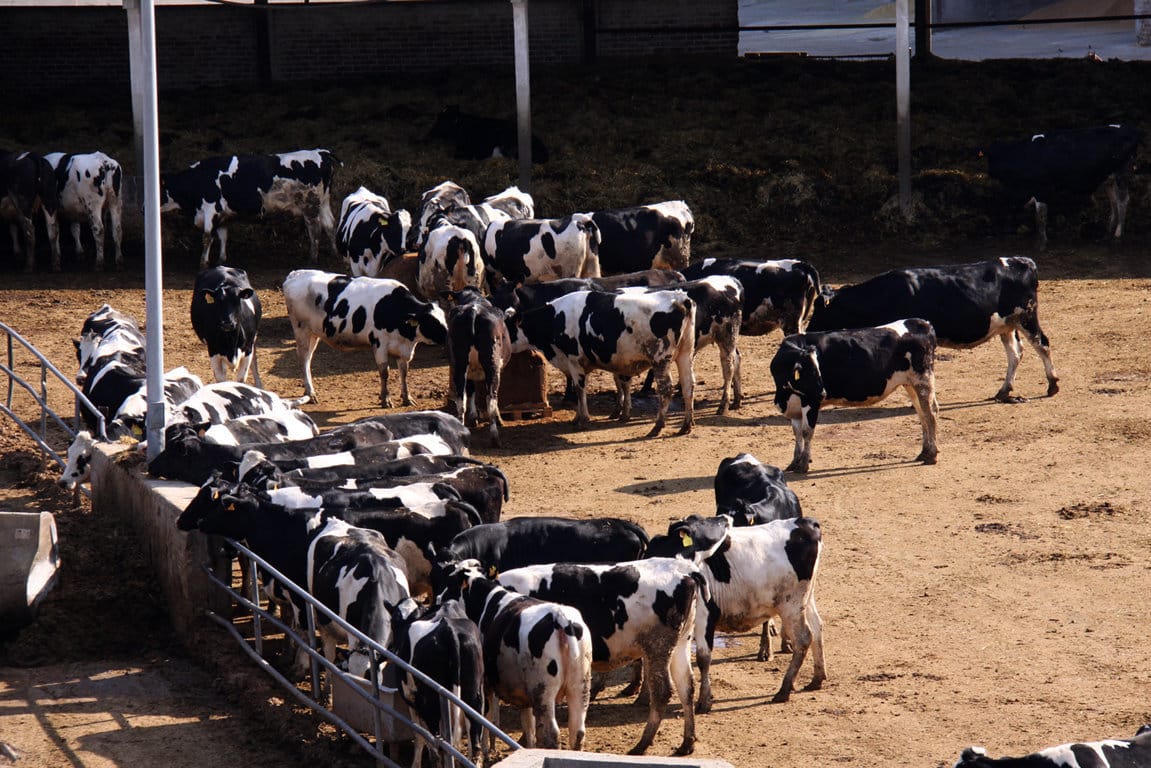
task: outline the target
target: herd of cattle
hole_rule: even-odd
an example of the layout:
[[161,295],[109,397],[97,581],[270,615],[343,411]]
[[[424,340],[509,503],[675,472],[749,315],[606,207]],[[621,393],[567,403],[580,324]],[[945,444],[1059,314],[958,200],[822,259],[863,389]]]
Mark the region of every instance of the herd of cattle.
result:
[[[474,205],[465,189],[448,180],[425,192],[413,216],[362,186],[344,200],[337,224],[328,203],[336,159],[324,149],[273,156],[214,158],[163,178],[163,205],[187,212],[204,231],[204,252],[192,295],[192,327],[209,350],[213,384],[179,367],[165,375],[165,448],[149,466],[150,474],[201,486],[177,526],[238,539],[374,641],[387,646],[493,719],[500,701],[520,709],[526,745],[559,746],[556,701],[568,704],[568,746],[581,749],[596,674],[634,664],[632,692],[645,691],[650,715],[633,753],[649,748],[674,690],[684,713],[679,755],[694,749],[696,715],[712,708],[710,666],[716,633],[762,629],[759,659],[770,657],[769,620],[776,619],[793,654],[774,700],[786,702],[809,650],[814,664],[809,690],[825,681],[822,627],[814,593],[823,535],[778,470],[745,453],[722,461],[715,478],[716,517],[691,516],[654,535],[623,519],[500,518],[511,488],[500,468],[469,457],[470,430],[483,414],[498,445],[500,372],[514,353],[534,350],[565,374],[577,404],[576,425],[588,425],[587,377],[595,369],[612,373],[616,387],[615,418],[630,418],[632,378],[649,371],[661,403],[651,436],[663,430],[674,394],[669,369],[676,367],[684,414],[680,434],[694,426],[694,354],[715,343],[724,377],[719,413],[742,407],[739,337],[782,330],[784,337],[771,363],[776,407],[791,421],[796,445],[788,471],[809,471],[812,435],[823,405],[871,406],[901,387],[910,395],[923,427],[919,461],[935,463],[938,453],[934,363],[937,347],[969,348],[999,337],[1008,365],[996,398],[1011,403],[1024,338],[1044,362],[1048,396],[1059,391],[1048,340],[1038,323],[1037,264],[1027,257],[1007,257],[963,265],[894,270],[833,291],[806,261],[692,260],[693,215],[682,200],[539,220],[532,197],[513,187]],[[284,209],[305,219],[314,261],[323,235],[346,260],[350,275],[301,268],[287,275],[282,288],[301,368],[305,396],[287,400],[261,388],[255,350],[262,305],[243,270],[224,266],[228,219]],[[106,305],[86,318],[77,343],[77,383],[104,419],[90,412],[69,453],[61,484],[83,483],[102,421],[105,439],[146,435],[145,339],[134,320]],[[322,431],[299,407],[318,398],[310,363],[320,340],[339,349],[371,348],[380,375],[380,404],[391,409],[387,370],[394,362],[400,370],[401,404],[411,405],[406,374],[418,343],[447,345],[449,394],[458,417],[437,411],[389,413]],[[1151,750],[1143,731],[1135,739],[1056,748],[1026,758],[1036,767],[1060,764],[1061,750],[1095,755],[1112,767]],[[318,630],[326,657],[363,676],[379,661],[369,649],[321,619]],[[428,729],[450,739],[468,726],[455,709],[443,723],[438,700],[410,678],[402,682],[405,699]],[[264,592],[298,628],[303,605],[264,573]],[[958,764],[975,767],[997,762],[968,749]],[[1110,126],[1090,136],[1119,142],[1128,130]],[[1127,197],[1116,194],[1116,235],[1120,235]],[[220,266],[208,267],[212,238],[220,238]],[[474,728],[468,742],[473,757],[486,748]],[[119,172],[98,187],[119,190]],[[689,660],[694,640],[698,693]],[[299,674],[308,660],[298,652],[293,668]],[[991,167],[1003,168],[1002,147]]]

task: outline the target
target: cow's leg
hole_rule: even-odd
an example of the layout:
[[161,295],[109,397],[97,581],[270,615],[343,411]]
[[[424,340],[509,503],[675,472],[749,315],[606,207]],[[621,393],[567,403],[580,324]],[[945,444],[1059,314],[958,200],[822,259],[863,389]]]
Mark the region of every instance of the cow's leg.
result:
[[51,257],[51,265],[52,271],[57,272],[61,271],[62,267],[61,251],[60,249],[58,217],[61,215],[59,211],[55,215],[49,214],[45,209],[44,214],[45,222]]
[[690,659],[690,642],[684,641],[673,651],[670,663],[671,678],[676,690],[682,709],[684,725],[683,740],[681,744],[675,751],[675,755],[682,756],[691,754],[694,750],[694,745],[696,741],[693,698],[694,690],[694,681],[692,675]]
[[787,702],[794,686],[794,681],[812,643],[813,633],[805,617],[805,605],[796,606],[784,605],[780,613],[781,622],[784,632],[791,638],[794,648],[791,661],[786,671],[780,687],[773,699],[774,703]]
[[[253,345],[252,351],[246,354],[241,352],[238,357],[234,373],[235,380],[241,382],[246,382],[250,371],[254,363],[256,350]],[[262,386],[259,382],[258,369],[256,370],[257,386]]]
[[786,471],[792,471],[798,473],[806,473],[810,465],[810,453],[814,427],[814,416],[809,420],[806,414],[799,418],[792,418],[791,422],[795,439],[795,443],[792,462],[786,467]]
[[[90,225],[95,245],[95,256],[94,267],[98,270],[103,270],[105,266],[105,233],[103,221],[101,212],[96,211],[90,218]],[[77,248],[77,255],[82,253],[81,249]]]
[[1122,232],[1130,197],[1128,186],[1128,173],[1122,170],[1108,177],[1105,183],[1105,188],[1110,204],[1110,213],[1108,227],[1108,236],[1119,240],[1122,236]]
[[[664,711],[670,698],[671,681],[669,675],[670,659],[669,648],[658,655],[645,655],[645,665],[650,693],[648,720],[640,739],[627,754],[634,755],[644,754],[651,744],[662,720]],[[685,709],[685,722],[688,715]]]
[[921,453],[916,457],[916,461],[921,461],[925,464],[936,464],[938,452],[936,437],[938,407],[935,390],[933,373],[918,377],[914,384],[908,384],[905,388],[915,408],[920,419],[923,433]]
[[694,353],[692,348],[682,349],[676,359],[680,388],[683,400],[684,410],[684,421],[679,431],[680,435],[690,433],[694,425],[694,378],[693,361]]
[[615,406],[609,418],[616,419],[622,423],[626,423],[630,420],[631,412],[630,383],[631,377],[617,375],[613,375],[614,382],[616,387],[616,399]]
[[489,429],[490,443],[492,447],[500,447],[499,429],[501,422],[498,399],[498,394],[501,382],[501,361],[491,354],[482,357],[487,394],[487,413],[489,420]]
[[210,366],[215,382],[224,382],[231,379],[230,363],[226,356],[221,354],[211,355],[210,362]]
[[822,621],[815,603],[814,593],[810,592],[805,609],[805,615],[812,634],[812,640],[811,649],[814,669],[812,679],[804,690],[817,690],[821,688],[823,683],[827,678],[826,674],[822,636]]
[[460,361],[452,352],[452,348],[449,344],[449,376],[450,396],[452,400],[456,416],[470,426],[467,420],[468,399],[467,394],[468,383],[467,376],[467,355]]
[[700,686],[695,705],[695,711],[702,714],[710,712],[713,702],[710,675],[710,668],[713,654],[715,629],[720,613],[718,605],[704,603],[702,598],[697,598],[694,635],[696,650],[696,661],[700,674]]
[[118,268],[123,267],[122,240],[122,214],[120,205],[116,202],[109,210],[109,226],[113,242],[114,254],[114,265]]
[[739,410],[742,404],[742,380],[741,353],[736,345],[734,356],[734,366],[732,380],[733,395],[731,406],[731,410]]
[[319,337],[314,335],[306,328],[298,327],[294,329],[297,347],[297,353],[301,366],[305,389],[305,394],[312,403],[317,402],[311,370],[311,362],[316,348],[319,342]]
[[305,216],[304,221],[309,241],[309,249],[310,263],[314,264],[318,264],[319,234],[321,226],[317,220],[309,216]]
[[1047,396],[1052,396],[1059,391],[1058,378],[1052,361],[1049,341],[1039,325],[1037,312],[1033,312],[1022,321],[1018,332],[1025,337],[1039,356],[1043,363],[1048,384]]
[[1037,240],[1037,248],[1041,251],[1045,250],[1047,245],[1047,234],[1046,230],[1047,224],[1048,205],[1035,199],[1034,201],[1035,207],[1036,228]]
[[[202,253],[199,268],[202,270],[208,267],[210,255],[210,251],[214,235],[214,231],[208,223],[206,223],[202,235]],[[221,239],[221,257],[223,256],[223,239]],[[223,257],[221,261],[223,264]]]
[[84,253],[82,245],[81,228],[79,221],[71,221],[69,227],[74,244],[74,250],[77,261],[82,261],[84,257]]
[[1024,402],[1023,398],[1012,395],[1017,368],[1022,355],[1022,346],[1017,332],[1013,328],[1011,331],[1000,335],[1007,359],[1007,366],[1004,383],[993,399],[1007,403],[1017,403]]
[[772,656],[771,639],[771,622],[768,620],[763,622],[761,632],[760,643],[757,655],[757,661],[770,661]]
[[734,349],[724,342],[718,342],[722,379],[722,392],[719,406],[716,414],[720,416],[726,415],[729,407],[734,364]]
[[581,372],[572,378],[575,386],[577,401],[577,409],[576,416],[573,423],[577,429],[587,429],[590,422],[590,417],[587,402],[586,385],[587,373]]
[[380,403],[383,408],[392,408],[393,404],[388,393],[388,374],[389,358],[386,353],[381,353],[376,359],[380,380]]
[[[404,406],[410,406],[414,404],[410,395],[408,380],[408,374],[411,360],[414,355],[414,347],[409,355],[400,355],[398,358],[398,364],[401,388],[401,401]],[[384,395],[386,395],[386,386]]]
[[627,697],[635,695],[640,692],[644,677],[643,672],[642,661],[638,660],[632,663],[632,677],[627,686],[619,692],[618,697]]
[[29,273],[35,271],[35,252],[36,248],[35,237],[35,228],[34,223],[31,218],[22,216],[20,223],[22,227],[27,249],[24,271]]
[[[659,434],[666,424],[666,419],[673,393],[673,389],[668,368],[669,360],[653,367],[659,399],[659,408],[655,423],[646,437],[653,437]],[[687,397],[685,393],[685,420],[687,412]]]
[[18,256],[22,254],[21,238],[20,231],[16,223],[11,223],[9,226],[9,231],[14,255]]

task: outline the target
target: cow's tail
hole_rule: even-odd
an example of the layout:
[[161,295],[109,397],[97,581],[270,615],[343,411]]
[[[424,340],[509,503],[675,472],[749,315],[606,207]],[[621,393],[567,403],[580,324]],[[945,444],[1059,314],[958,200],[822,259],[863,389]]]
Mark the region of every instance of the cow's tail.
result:
[[686,355],[686,359],[690,359],[694,355],[695,345],[696,304],[691,298],[685,298],[678,303],[683,313],[683,318],[679,332],[679,338],[673,357],[677,360],[682,359],[681,356]]
[[804,261],[798,261],[796,266],[806,277],[804,288],[803,302],[798,323],[798,332],[802,333],[806,331],[807,326],[814,312],[816,301],[821,292],[821,283],[819,274],[814,266]]
[[[591,691],[591,674],[592,654],[590,630],[582,620],[576,620],[570,613],[579,616],[578,611],[565,609],[561,615],[557,635],[559,653],[563,667],[561,673],[569,709],[569,724],[577,719],[582,721],[590,703]],[[578,713],[578,718],[571,715]]]
[[290,408],[297,408],[308,403],[311,399],[311,395],[305,395],[295,398],[284,398],[282,402]]

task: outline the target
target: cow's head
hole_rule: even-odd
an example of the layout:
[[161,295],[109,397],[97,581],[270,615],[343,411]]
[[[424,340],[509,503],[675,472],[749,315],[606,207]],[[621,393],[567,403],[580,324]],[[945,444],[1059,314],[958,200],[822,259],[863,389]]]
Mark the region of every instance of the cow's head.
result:
[[85,482],[89,479],[91,459],[95,444],[93,436],[88,431],[80,431],[75,437],[68,449],[64,466],[57,484],[62,488],[71,490],[81,483]]
[[249,450],[243,454],[236,473],[238,481],[256,489],[273,490],[280,487],[283,482],[282,474],[277,466],[267,458],[263,452],[256,450]]
[[436,345],[445,343],[447,339],[447,325],[445,313],[439,305],[434,303],[430,303],[421,311],[406,321],[413,324],[416,331],[416,340],[425,343]]
[[646,551],[646,557],[678,557],[700,563],[717,553],[729,539],[733,521],[726,514],[710,518],[693,515],[685,520],[671,523],[666,536],[655,536],[651,538]]
[[186,423],[179,423],[167,427],[165,431],[165,447],[149,464],[149,473],[155,477],[173,477],[182,469],[187,468],[189,464],[196,464],[204,441],[193,425]]
[[986,751],[983,747],[973,746],[963,750],[959,759],[954,765],[954,768],[989,768],[994,765],[995,761],[987,757]]
[[771,363],[771,371],[776,387],[774,401],[778,409],[789,419],[800,419],[804,409],[814,414],[826,396],[816,348],[796,341],[790,337],[785,340]]
[[247,489],[224,480],[219,473],[213,473],[177,520],[177,529],[184,531],[199,530],[205,533],[224,536],[235,539],[244,539],[252,527],[260,500]]

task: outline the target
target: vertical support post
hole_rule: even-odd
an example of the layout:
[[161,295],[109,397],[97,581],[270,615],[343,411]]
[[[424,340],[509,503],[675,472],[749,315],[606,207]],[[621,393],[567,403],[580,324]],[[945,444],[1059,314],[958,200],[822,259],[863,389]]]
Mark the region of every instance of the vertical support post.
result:
[[[1140,18],[1135,21],[1136,27],[1136,44],[1139,46],[1151,46],[1151,18]],[[1133,15],[1139,16],[1151,14],[1151,0],[1134,0],[1133,5]]]
[[583,0],[583,16],[582,20],[584,33],[584,64],[589,65],[594,63],[597,57],[597,31],[596,0]]
[[135,162],[133,169],[131,191],[126,202],[130,211],[140,211],[140,201],[138,196],[142,183],[144,159],[144,99],[142,80],[136,75],[143,70],[143,48],[141,26],[140,0],[122,0],[127,15],[129,38],[128,42],[132,104]]
[[143,131],[143,188],[145,249],[146,336],[147,430],[147,456],[150,461],[163,449],[166,412],[164,404],[163,372],[162,255],[160,220],[160,199],[155,12],[153,0],[125,0],[131,29],[133,15],[140,31],[140,66],[132,70],[133,93],[139,91],[142,95]]
[[270,24],[268,5],[268,0],[254,0],[255,11],[256,15],[255,22],[255,30],[257,65],[257,75],[261,86],[267,86],[271,81],[271,48],[269,28]]
[[910,91],[908,0],[896,0],[896,52],[897,138],[899,196],[900,209],[906,219],[910,217],[911,205],[911,150],[909,109]]
[[531,115],[527,0],[511,0],[513,11],[515,76],[516,88],[519,168],[520,172],[519,187],[526,192],[530,192],[532,155],[531,154]]
[[915,58],[922,61],[933,57],[931,45],[931,31],[930,27],[932,18],[931,0],[915,0]]

